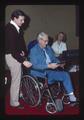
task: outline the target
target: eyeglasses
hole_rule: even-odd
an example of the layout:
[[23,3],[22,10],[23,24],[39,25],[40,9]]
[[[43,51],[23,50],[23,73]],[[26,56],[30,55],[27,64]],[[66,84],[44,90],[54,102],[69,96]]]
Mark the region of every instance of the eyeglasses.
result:
[[41,39],[46,43],[48,43],[48,40]]

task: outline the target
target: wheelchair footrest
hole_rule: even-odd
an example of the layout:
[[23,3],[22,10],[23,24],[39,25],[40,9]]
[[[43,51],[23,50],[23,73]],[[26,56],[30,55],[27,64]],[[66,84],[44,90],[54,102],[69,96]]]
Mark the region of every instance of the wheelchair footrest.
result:
[[61,99],[56,99],[55,101],[57,112],[59,112],[63,111],[64,105],[63,107],[63,103]]

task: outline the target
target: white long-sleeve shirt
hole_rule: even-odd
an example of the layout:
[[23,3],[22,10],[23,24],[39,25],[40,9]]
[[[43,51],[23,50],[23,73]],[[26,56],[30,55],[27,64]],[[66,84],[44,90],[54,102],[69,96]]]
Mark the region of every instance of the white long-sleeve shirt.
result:
[[58,56],[61,54],[62,54],[62,52],[67,50],[67,48],[66,43],[65,43],[61,41],[59,45],[57,40],[56,42],[53,43],[52,46],[51,46],[57,57]]

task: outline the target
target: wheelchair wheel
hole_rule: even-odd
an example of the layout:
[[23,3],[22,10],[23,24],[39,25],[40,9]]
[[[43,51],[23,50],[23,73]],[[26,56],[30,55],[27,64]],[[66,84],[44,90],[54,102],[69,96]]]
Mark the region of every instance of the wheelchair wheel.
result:
[[24,75],[22,78],[21,83],[21,91],[23,96],[23,100],[32,107],[34,107],[38,106],[41,100],[41,96],[40,89],[37,82],[36,82],[35,78],[32,77],[28,75]]
[[55,106],[52,102],[50,104],[49,101],[46,105],[46,111],[51,114],[55,114],[57,112]]
[[46,111],[51,114],[56,114],[54,113],[63,111],[63,104],[61,99],[56,99],[54,103],[52,102],[47,102],[46,107]]

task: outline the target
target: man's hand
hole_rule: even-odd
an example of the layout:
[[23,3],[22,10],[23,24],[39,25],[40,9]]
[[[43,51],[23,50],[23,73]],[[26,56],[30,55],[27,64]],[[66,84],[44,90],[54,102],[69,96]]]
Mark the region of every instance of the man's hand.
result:
[[55,69],[61,65],[59,64],[53,63],[49,63],[51,64],[48,64],[48,68],[53,69]]
[[33,64],[28,61],[24,61],[23,64],[25,67],[30,68],[32,65]]

